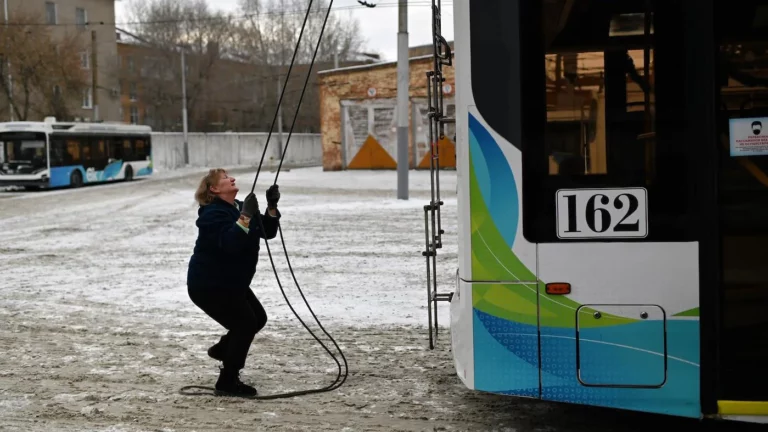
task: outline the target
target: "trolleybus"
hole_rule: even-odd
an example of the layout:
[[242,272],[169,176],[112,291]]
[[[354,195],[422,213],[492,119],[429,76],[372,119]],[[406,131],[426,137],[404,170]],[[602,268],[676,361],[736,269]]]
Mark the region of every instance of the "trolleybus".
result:
[[53,117],[41,122],[14,122],[0,123],[0,186],[19,186],[35,188],[61,187],[68,186],[77,187],[88,184],[132,179],[152,175],[151,146],[151,129],[145,126],[99,123],[81,123],[57,122]]
[[441,5],[434,0],[435,68],[427,77],[432,89],[446,67],[453,67],[456,75],[456,118],[444,117],[438,94],[430,96],[434,135],[445,133],[445,124],[455,121],[457,150],[459,254],[456,287],[447,294],[438,294],[432,265],[441,243],[438,157],[433,157],[433,197],[425,209],[430,320],[439,300],[450,300],[450,330],[456,373],[468,388],[513,396],[699,418],[710,417],[767,423],[768,419],[768,0],[469,0],[452,2],[456,50],[452,57],[439,33]]

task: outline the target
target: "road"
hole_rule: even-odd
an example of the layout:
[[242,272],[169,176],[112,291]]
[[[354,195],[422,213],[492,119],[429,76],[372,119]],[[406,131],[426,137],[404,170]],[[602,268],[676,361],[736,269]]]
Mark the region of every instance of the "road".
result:
[[[205,352],[223,331],[190,302],[185,291],[186,264],[195,238],[196,207],[192,197],[200,172],[119,184],[49,192],[0,192],[0,350],[0,429],[19,431],[196,431],[218,430],[355,431],[647,431],[665,426],[688,431],[704,430],[705,426],[696,421],[490,395],[467,390],[453,372],[449,333],[444,328],[436,350],[427,349],[424,277],[422,207],[428,200],[428,173],[411,173],[414,190],[408,202],[395,200],[395,173],[323,173],[315,168],[281,173],[283,224],[292,263],[313,310],[344,351],[350,368],[347,383],[333,392],[276,401],[254,401],[178,394],[184,385],[213,385],[219,366]],[[256,385],[263,394],[326,386],[334,379],[337,367],[293,317],[272,274],[267,253],[263,250],[253,288],[268,311],[270,321],[254,342],[242,379]],[[444,174],[446,244],[440,255],[440,286],[451,287],[456,262],[455,175]],[[308,323],[312,318],[293,287],[278,242],[270,242],[279,275],[293,304]],[[243,194],[249,189],[253,172],[236,171]],[[440,319],[447,323],[447,308],[443,306]],[[728,431],[751,430],[729,424]],[[263,197],[264,183],[256,191]]]

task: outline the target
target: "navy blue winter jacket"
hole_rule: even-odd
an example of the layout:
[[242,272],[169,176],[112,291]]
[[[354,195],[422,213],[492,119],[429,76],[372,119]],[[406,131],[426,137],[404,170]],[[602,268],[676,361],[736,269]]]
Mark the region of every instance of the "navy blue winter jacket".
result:
[[[255,272],[260,246],[260,238],[272,239],[276,237],[280,215],[279,210],[276,217],[267,214],[254,216],[249,225],[250,230],[246,230],[236,223],[239,218],[242,205],[241,201],[236,200],[234,205],[217,198],[212,203],[199,208],[197,221],[198,237],[189,263],[187,283],[191,287],[210,287],[220,289],[236,289],[249,287]],[[266,235],[261,232],[257,217],[261,218]]]

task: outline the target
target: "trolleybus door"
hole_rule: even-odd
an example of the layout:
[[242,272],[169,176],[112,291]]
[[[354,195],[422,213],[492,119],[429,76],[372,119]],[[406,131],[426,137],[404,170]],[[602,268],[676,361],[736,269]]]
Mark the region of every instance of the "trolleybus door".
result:
[[[721,272],[716,301],[720,301],[718,401],[768,401],[768,265],[768,0],[733,2],[718,0],[715,4],[714,23],[717,47],[717,94],[718,98],[716,132],[717,164],[718,235]],[[725,414],[737,414],[739,404],[721,403],[721,411]],[[752,404],[752,414],[759,414],[759,405]],[[762,414],[768,415],[768,402],[762,405]]]

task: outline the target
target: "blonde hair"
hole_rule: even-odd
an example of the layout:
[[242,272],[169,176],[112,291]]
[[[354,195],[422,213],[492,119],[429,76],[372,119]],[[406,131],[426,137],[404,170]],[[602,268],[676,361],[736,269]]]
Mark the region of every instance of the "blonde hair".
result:
[[200,206],[204,206],[210,204],[216,196],[210,189],[213,186],[217,185],[222,175],[227,171],[221,168],[215,168],[217,169],[212,169],[202,178],[198,187],[195,193],[195,199]]

